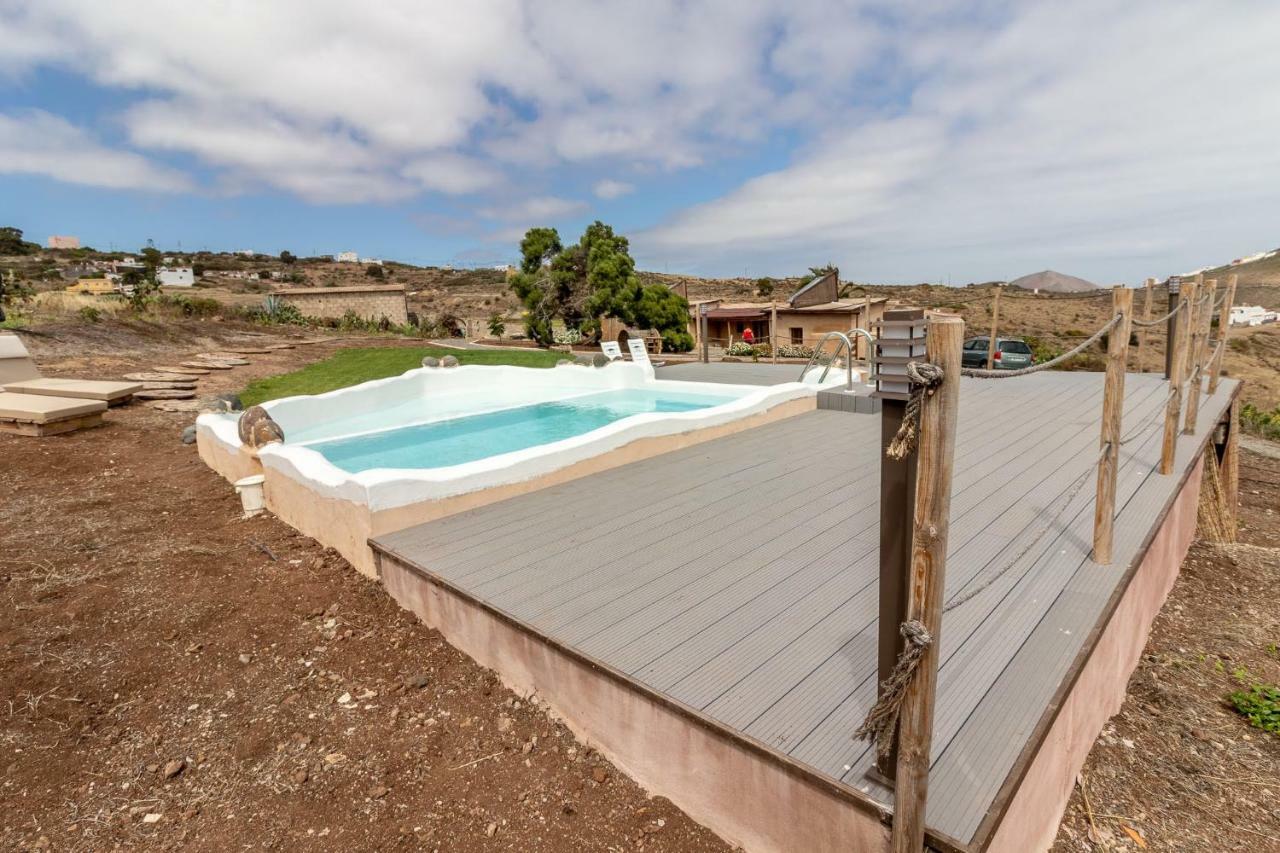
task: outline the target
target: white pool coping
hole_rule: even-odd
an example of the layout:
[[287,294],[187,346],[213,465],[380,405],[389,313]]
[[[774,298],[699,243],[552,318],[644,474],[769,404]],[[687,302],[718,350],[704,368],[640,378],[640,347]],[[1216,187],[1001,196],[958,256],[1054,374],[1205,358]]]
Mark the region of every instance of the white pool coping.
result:
[[[374,512],[534,479],[641,439],[679,434],[721,425],[769,410],[780,403],[815,395],[820,388],[840,383],[839,378],[821,386],[813,382],[760,386],[656,380],[652,366],[616,361],[608,366],[560,365],[551,369],[476,365],[414,369],[403,374],[317,395],[282,398],[262,405],[283,429],[287,441],[262,448],[257,455],[264,469],[303,483],[320,496],[361,503]],[[432,394],[455,403],[488,392],[486,403],[456,412],[454,416],[476,414],[623,388],[673,392],[697,396],[736,396],[731,402],[692,411],[636,414],[579,435],[456,465],[432,468],[378,468],[352,474],[336,466],[306,444],[443,418],[427,418],[392,424],[378,423],[376,414]],[[238,413],[199,415],[196,429],[230,453],[242,451],[237,429]],[[370,429],[351,429],[352,412],[368,413]],[[339,431],[324,435],[325,423],[347,424]],[[305,443],[289,443],[290,435],[306,435]]]

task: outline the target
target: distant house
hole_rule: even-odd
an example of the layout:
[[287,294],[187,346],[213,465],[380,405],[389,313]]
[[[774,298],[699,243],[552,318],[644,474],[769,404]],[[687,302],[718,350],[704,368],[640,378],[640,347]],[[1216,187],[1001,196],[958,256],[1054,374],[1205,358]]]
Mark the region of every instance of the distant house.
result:
[[233,253],[239,255],[246,257],[254,257],[256,254],[255,250],[249,249],[242,249]]
[[79,238],[74,236],[56,235],[47,238],[47,247],[51,249],[78,249],[82,247]]
[[1230,314],[1230,326],[1256,326],[1277,322],[1277,312],[1268,310],[1258,304],[1250,306],[1232,306]]
[[359,263],[365,265],[383,266],[384,264],[383,260],[378,258],[359,258]]
[[157,279],[159,284],[163,286],[184,287],[192,287],[195,281],[193,267],[160,267],[157,271]]
[[334,256],[334,261],[341,263],[359,263],[359,258],[358,253],[353,251],[344,251]]
[[[882,297],[867,299],[839,299],[838,270],[813,278],[783,302],[776,303],[778,345],[812,349],[830,331],[846,332],[855,328],[870,329],[872,324],[881,319],[888,300]],[[731,303],[720,300],[704,300],[691,305],[690,332],[700,347],[699,316],[705,305],[708,341],[711,346],[726,347],[742,339],[746,330],[750,329],[754,340],[759,343],[768,342],[775,303]],[[859,356],[865,355],[865,342],[860,339],[857,344]]]

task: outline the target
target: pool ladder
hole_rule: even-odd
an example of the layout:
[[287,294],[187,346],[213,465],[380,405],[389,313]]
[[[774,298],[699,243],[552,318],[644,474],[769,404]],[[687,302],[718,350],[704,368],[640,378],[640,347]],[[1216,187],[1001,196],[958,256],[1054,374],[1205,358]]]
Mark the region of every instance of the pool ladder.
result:
[[853,372],[854,348],[851,338],[860,335],[866,338],[868,345],[868,353],[875,344],[875,337],[862,328],[855,328],[845,332],[830,332],[824,335],[816,347],[813,355],[802,370],[798,381],[803,382],[805,376],[822,354],[823,348],[828,340],[834,338],[838,340],[838,344],[830,359],[826,364],[819,380],[819,384],[825,381],[832,364],[839,356],[842,350],[845,352],[846,379],[845,390],[853,390]]

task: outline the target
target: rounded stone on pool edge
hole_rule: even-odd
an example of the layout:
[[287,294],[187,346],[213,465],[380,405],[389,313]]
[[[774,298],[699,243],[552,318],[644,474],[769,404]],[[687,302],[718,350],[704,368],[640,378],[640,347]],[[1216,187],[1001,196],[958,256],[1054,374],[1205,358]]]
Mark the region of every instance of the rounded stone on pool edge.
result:
[[570,366],[575,364],[575,361],[568,359],[559,359],[556,364],[557,367],[566,365]]
[[433,356],[425,356],[421,362],[421,367],[428,367],[432,368],[440,366],[440,360]]
[[610,358],[602,353],[597,353],[592,358],[592,364],[596,367],[606,367],[610,362]]
[[440,364],[442,367],[449,368],[459,366],[459,361],[454,355],[447,355],[441,359]]
[[591,366],[593,362],[591,355],[577,355],[574,360],[573,363],[577,365],[587,366]]

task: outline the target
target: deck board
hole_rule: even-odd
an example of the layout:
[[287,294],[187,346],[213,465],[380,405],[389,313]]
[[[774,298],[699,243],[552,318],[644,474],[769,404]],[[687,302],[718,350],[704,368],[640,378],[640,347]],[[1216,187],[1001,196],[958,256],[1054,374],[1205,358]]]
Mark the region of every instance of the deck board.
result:
[[[380,537],[376,545],[690,707],[831,777],[891,804],[891,795],[865,775],[872,755],[851,733],[874,699],[877,633],[879,417],[840,411],[815,411]],[[1121,458],[1114,565],[1100,568],[1089,559],[1102,375],[1086,373],[1044,373],[1012,380],[963,380],[958,430],[946,596],[952,599],[1016,555],[1016,566],[944,618],[928,824],[953,838],[970,838],[1048,702],[1179,479],[1155,474],[1167,385],[1153,374],[1128,376]],[[760,384],[787,380],[784,365],[671,365],[659,377]],[[1221,416],[1235,385],[1227,379],[1200,410],[1201,431]],[[1180,438],[1178,471],[1190,468],[1197,437]],[[1061,512],[1054,525],[1030,549],[1045,522]]]

